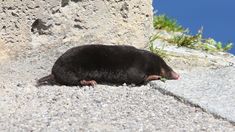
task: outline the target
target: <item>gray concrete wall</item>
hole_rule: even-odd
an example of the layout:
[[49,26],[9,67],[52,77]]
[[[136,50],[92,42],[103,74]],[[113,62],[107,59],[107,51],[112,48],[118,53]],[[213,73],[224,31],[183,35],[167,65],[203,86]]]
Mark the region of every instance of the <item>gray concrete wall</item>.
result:
[[116,44],[126,44],[133,45],[139,48],[145,47],[153,30],[152,23],[152,18],[153,14],[152,9],[152,0],[2,0],[0,4],[0,55],[6,52],[19,53],[32,48],[37,48],[40,46],[54,45],[59,43],[76,42],[80,45],[81,44],[93,43]]

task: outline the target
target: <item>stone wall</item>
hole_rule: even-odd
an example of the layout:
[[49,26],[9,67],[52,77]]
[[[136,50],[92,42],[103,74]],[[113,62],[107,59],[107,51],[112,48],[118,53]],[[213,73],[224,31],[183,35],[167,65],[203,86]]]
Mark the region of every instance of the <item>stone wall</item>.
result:
[[133,45],[139,48],[145,47],[152,32],[152,18],[153,14],[152,9],[152,0],[1,0],[0,11],[0,52],[10,51],[14,53],[18,53],[28,49],[35,48],[42,46],[59,44],[57,43],[75,42],[79,44],[95,43],[112,44],[126,44]]

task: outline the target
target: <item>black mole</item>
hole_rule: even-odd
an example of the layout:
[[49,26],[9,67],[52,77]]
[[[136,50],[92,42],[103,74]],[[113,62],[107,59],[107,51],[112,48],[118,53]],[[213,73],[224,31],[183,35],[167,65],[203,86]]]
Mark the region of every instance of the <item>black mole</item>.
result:
[[97,45],[85,45],[72,48],[67,51],[61,56],[57,60],[54,65],[52,69],[52,73],[48,76],[42,78],[38,80],[38,86],[46,84],[55,84],[72,86],[81,85],[79,86],[88,85],[95,85],[96,83],[103,84],[111,84],[120,85],[124,83],[131,84],[140,85],[152,80],[157,80],[163,77],[167,79],[178,79],[179,75],[172,70],[164,61],[162,58],[150,52],[145,50],[141,50],[131,46],[124,46],[126,45],[119,46]]

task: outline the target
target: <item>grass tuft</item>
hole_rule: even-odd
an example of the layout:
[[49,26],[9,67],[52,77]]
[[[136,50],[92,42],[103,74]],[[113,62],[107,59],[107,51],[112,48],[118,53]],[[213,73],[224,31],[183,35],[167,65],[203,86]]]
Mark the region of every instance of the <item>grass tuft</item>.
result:
[[202,50],[210,52],[218,52],[223,51],[221,52],[227,51],[231,49],[233,45],[232,43],[223,44],[220,42],[218,42],[211,38],[205,39],[202,36],[203,32],[202,28],[201,28],[196,35],[187,35],[183,34],[179,36],[175,36],[174,38],[170,39],[166,39],[166,41],[170,43],[175,44],[180,47],[181,46],[190,48],[195,49]]
[[149,50],[155,54],[159,55],[160,57],[165,58],[167,57],[167,55],[166,51],[162,50],[164,49],[164,45],[160,50],[160,48],[154,47],[154,46],[153,42],[157,39],[159,39],[159,35],[157,34],[151,37],[148,46],[149,44]]
[[180,25],[178,24],[176,20],[173,19],[168,17],[165,15],[155,15],[154,17],[153,24],[155,29],[164,30],[168,31],[169,33],[170,31],[177,32],[184,32],[187,30],[185,29]]
[[155,29],[164,30],[165,30],[168,32],[179,32],[183,33],[181,35],[177,35],[172,38],[167,38],[161,37],[158,35],[156,35],[150,38],[150,41],[149,46],[151,51],[163,56],[165,56],[165,51],[161,50],[163,49],[155,48],[153,46],[153,41],[157,39],[158,39],[169,42],[170,43],[175,44],[180,47],[182,46],[194,49],[202,50],[210,52],[218,52],[222,51],[223,52],[227,51],[231,49],[233,45],[233,43],[228,43],[224,44],[220,42],[218,42],[211,38],[206,38],[208,39],[203,38],[203,28],[200,29],[196,35],[190,35],[188,34],[189,30],[184,28],[180,25],[177,22],[177,21],[164,15],[155,15],[154,18],[153,24]]

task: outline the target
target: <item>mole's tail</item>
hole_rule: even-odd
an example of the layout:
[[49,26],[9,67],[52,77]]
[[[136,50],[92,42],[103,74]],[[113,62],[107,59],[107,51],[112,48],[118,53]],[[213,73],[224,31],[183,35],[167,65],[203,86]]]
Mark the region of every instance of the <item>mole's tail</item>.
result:
[[43,85],[52,85],[56,84],[56,82],[53,74],[50,74],[50,75],[40,78],[37,82],[36,86],[39,87]]

